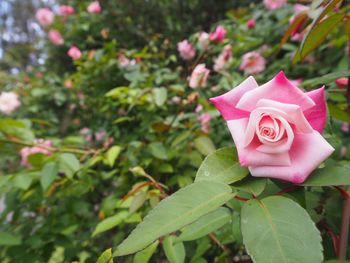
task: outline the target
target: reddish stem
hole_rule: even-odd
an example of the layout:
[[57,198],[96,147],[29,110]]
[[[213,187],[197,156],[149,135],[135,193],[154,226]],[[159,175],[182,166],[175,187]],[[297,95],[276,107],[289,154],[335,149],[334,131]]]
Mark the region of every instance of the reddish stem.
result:
[[247,201],[251,199],[242,197],[236,195],[236,196],[233,197],[236,199],[242,201]]

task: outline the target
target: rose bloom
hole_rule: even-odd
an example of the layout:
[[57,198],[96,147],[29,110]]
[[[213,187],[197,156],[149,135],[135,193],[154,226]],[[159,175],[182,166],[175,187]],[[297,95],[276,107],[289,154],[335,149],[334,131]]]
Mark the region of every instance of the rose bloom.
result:
[[199,120],[201,125],[201,129],[204,133],[208,134],[209,132],[211,117],[212,116],[208,113],[203,113],[199,116],[198,120]]
[[250,29],[254,28],[256,24],[256,20],[254,19],[249,19],[246,23],[247,28]]
[[95,2],[90,3],[88,7],[87,6],[87,11],[90,13],[99,13],[103,10],[102,9],[98,1],[93,1]]
[[41,25],[43,26],[47,26],[52,24],[54,20],[54,13],[48,8],[41,8],[37,10],[36,14],[36,18]]
[[122,54],[118,56],[118,59],[119,65],[122,69],[123,68],[137,64],[135,63],[137,62],[133,59],[131,60],[128,58],[123,54]]
[[75,46],[71,46],[71,48],[69,49],[67,53],[69,57],[70,56],[73,60],[77,60],[81,58],[80,57],[82,56],[81,50],[80,52],[80,49]]
[[339,78],[335,80],[336,85],[341,88],[346,88],[348,85],[348,78],[344,77],[343,78]]
[[218,43],[222,42],[225,38],[227,32],[225,28],[222,26],[217,26],[214,32],[211,33],[209,37],[210,41],[215,42],[213,43]]
[[190,44],[188,40],[183,40],[177,44],[177,48],[180,55],[184,60],[190,60],[194,57],[196,52],[194,48],[191,43]]
[[270,10],[273,10],[278,9],[282,7],[287,4],[287,0],[264,0],[263,2],[266,8]]
[[27,167],[31,166],[30,165],[28,162],[28,158],[29,156],[37,153],[41,153],[45,155],[51,155],[51,152],[46,148],[52,147],[52,142],[49,140],[39,139],[34,141],[36,145],[37,146],[30,147],[26,147],[22,148],[20,152],[21,158],[21,165]]
[[210,70],[205,67],[205,64],[198,64],[194,69],[190,77],[189,82],[189,86],[192,88],[206,87],[207,80],[210,72]]
[[252,76],[248,78],[234,89],[220,96],[210,99],[227,122],[228,127],[235,143],[238,153],[239,161],[242,166],[247,166],[252,176],[259,177],[270,177],[301,184],[324,160],[330,156],[334,149],[321,135],[325,126],[326,116],[326,107],[324,87],[305,93],[290,82],[282,71],[270,81],[260,87]]
[[64,44],[64,40],[59,31],[55,30],[51,30],[48,32],[48,36],[51,42],[55,45],[60,45]]
[[250,52],[249,52],[243,55],[242,60],[242,62],[239,68],[240,70],[244,70],[244,73],[247,75],[256,74],[261,72],[265,70],[265,66],[266,62],[265,58],[258,52],[254,51]]
[[68,5],[61,5],[59,8],[59,14],[62,16],[67,16],[71,15],[75,13],[75,11],[73,7]]
[[201,49],[203,49],[203,50],[208,48],[209,42],[209,34],[203,31],[204,32],[200,32],[198,38],[198,42]]
[[213,69],[217,72],[218,72],[224,69],[231,60],[232,58],[232,49],[231,45],[226,45],[223,49],[221,53],[218,58],[214,61],[214,65]]
[[12,113],[13,112],[19,107],[20,107],[21,103],[19,99],[17,94],[13,92],[2,92],[0,95],[0,111],[5,114],[7,115]]
[[94,137],[95,135],[95,140],[98,141],[102,141],[106,136],[107,135],[105,131],[103,130],[99,130],[101,131],[95,132]]

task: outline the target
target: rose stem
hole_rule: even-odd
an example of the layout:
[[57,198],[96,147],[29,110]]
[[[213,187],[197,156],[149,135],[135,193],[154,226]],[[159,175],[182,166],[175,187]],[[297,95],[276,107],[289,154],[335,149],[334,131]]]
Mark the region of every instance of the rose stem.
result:
[[[349,228],[350,210],[350,199],[349,197],[345,197],[343,203],[342,214],[341,223],[341,227],[339,241],[339,247],[338,245],[339,250],[337,252],[337,258],[340,260],[345,260],[347,255],[348,239]],[[346,96],[348,107],[348,112],[350,109],[350,75],[348,78],[348,83],[347,87]],[[350,36],[349,36],[347,49],[348,61],[348,67],[350,70]],[[346,192],[350,193],[350,186],[349,185]]]

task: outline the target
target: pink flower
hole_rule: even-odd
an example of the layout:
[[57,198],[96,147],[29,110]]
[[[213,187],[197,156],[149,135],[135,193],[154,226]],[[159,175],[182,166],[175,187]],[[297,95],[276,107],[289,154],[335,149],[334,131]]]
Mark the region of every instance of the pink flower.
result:
[[[306,33],[306,32],[307,31],[303,30],[303,26],[307,20],[309,18],[305,17],[306,18],[302,19],[291,34],[291,40],[294,41],[302,41]],[[289,23],[292,24],[296,18],[301,12],[308,11],[309,9],[310,8],[306,6],[301,4],[295,4],[294,7],[294,15],[290,18]]]
[[263,2],[266,8],[270,10],[273,10],[278,9],[282,7],[287,4],[287,0],[264,0]]
[[177,48],[180,55],[184,60],[190,60],[194,57],[196,52],[194,48],[191,43],[188,42],[188,40],[183,40],[177,44]]
[[247,75],[256,74],[261,72],[265,70],[265,68],[266,60],[262,57],[260,53],[255,51],[251,51],[253,52],[249,52],[243,55],[242,60],[242,62],[239,68],[240,70],[244,70],[244,73]]
[[48,32],[48,36],[51,42],[55,45],[60,45],[64,44],[64,40],[59,31],[55,30],[51,30]]
[[38,9],[36,13],[36,18],[41,25],[43,26],[47,26],[52,24],[54,20],[54,13],[48,8],[40,8],[42,9]]
[[29,156],[37,153],[41,153],[48,156],[51,155],[51,151],[48,148],[52,147],[52,142],[49,140],[39,139],[34,141],[36,145],[37,146],[30,147],[26,147],[22,148],[20,152],[21,158],[21,165],[26,167],[30,167],[30,165],[28,162],[28,158]]
[[177,105],[181,104],[181,98],[178,96],[173,96],[170,100],[170,104],[174,104]]
[[202,111],[203,110],[203,106],[200,104],[198,104],[195,109],[195,112],[198,113]]
[[59,8],[59,14],[62,16],[67,16],[71,15],[75,13],[75,11],[73,7],[68,5],[61,5]]
[[290,81],[293,85],[298,87],[303,81],[303,79],[296,79],[294,80],[290,80]]
[[198,38],[198,42],[201,49],[203,49],[203,50],[208,48],[209,42],[209,34],[203,31],[204,32],[200,32]]
[[84,137],[84,138],[86,142],[90,142],[88,143],[92,142],[92,132],[89,128],[85,127],[83,128],[78,132]]
[[206,86],[207,79],[209,75],[210,71],[210,70],[205,67],[205,64],[198,64],[193,71],[190,77],[189,81],[189,85],[191,88],[195,88],[204,87]]
[[227,65],[227,63],[228,65],[232,58],[232,49],[231,45],[226,45],[223,49],[221,53],[218,58],[214,61],[214,67],[213,67],[216,72],[218,72],[226,68]]
[[302,183],[324,160],[330,156],[334,149],[321,135],[325,125],[326,117],[326,107],[324,87],[305,93],[290,82],[282,71],[270,81],[260,87],[252,76],[248,78],[234,89],[220,96],[211,99],[211,101],[221,113],[222,117],[226,120],[238,152],[240,164],[248,167],[252,176],[277,178],[295,183]]
[[198,120],[199,120],[201,125],[201,129],[204,133],[208,134],[209,132],[211,117],[212,116],[208,113],[203,113],[199,116]]
[[256,23],[256,20],[254,19],[249,19],[246,23],[247,28],[250,29],[254,28]]
[[131,60],[128,58],[123,54],[122,54],[118,56],[118,59],[119,65],[122,69],[123,68],[127,67],[131,65],[135,65],[136,63],[137,62],[133,59]]
[[106,132],[103,130],[99,130],[101,131],[95,132],[94,136],[95,135],[96,142],[97,141],[102,141],[106,136]]
[[7,115],[10,114],[20,107],[21,103],[19,99],[17,94],[13,92],[2,92],[0,95],[0,111],[5,114]]
[[308,11],[310,8],[307,6],[300,4],[296,4],[293,6],[294,12],[295,16],[296,15],[304,11]]
[[71,47],[67,53],[69,57],[70,56],[73,60],[77,60],[81,58],[82,54],[80,50],[80,49],[75,46],[71,46]]
[[348,85],[348,78],[344,77],[343,78],[339,78],[335,80],[336,85],[341,88],[346,88]]
[[88,7],[87,6],[87,11],[90,13],[96,13],[96,14],[101,12],[102,10],[102,9],[98,1],[93,1],[95,2],[90,3]]
[[227,32],[225,28],[222,26],[217,26],[214,32],[211,33],[209,37],[210,41],[215,42],[213,43],[218,43],[222,42],[225,38]]

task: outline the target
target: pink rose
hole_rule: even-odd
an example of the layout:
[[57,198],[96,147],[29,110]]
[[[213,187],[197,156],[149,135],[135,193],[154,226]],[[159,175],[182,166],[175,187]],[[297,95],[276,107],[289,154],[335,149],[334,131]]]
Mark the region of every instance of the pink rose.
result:
[[131,60],[128,58],[123,54],[122,54],[118,56],[118,59],[119,65],[122,69],[123,68],[133,65],[137,64],[135,63],[137,62],[133,59]]
[[80,57],[82,56],[81,50],[80,52],[80,49],[75,46],[71,46],[71,47],[67,53],[69,57],[70,56],[73,60],[77,60],[81,58]]
[[218,58],[214,61],[214,65],[213,69],[217,72],[218,72],[226,68],[227,65],[227,63],[228,65],[232,58],[232,49],[231,45],[226,45],[223,49],[221,53]]
[[243,55],[242,60],[242,62],[239,68],[240,70],[244,70],[244,73],[247,75],[256,74],[261,72],[265,70],[265,68],[266,60],[262,57],[260,53],[255,51],[251,51],[253,52],[249,52]]
[[208,48],[209,42],[209,34],[203,31],[204,32],[200,32],[198,38],[198,42],[201,49],[203,49],[203,50]]
[[54,13],[48,8],[41,8],[37,10],[36,14],[36,18],[41,25],[43,26],[47,26],[52,24],[54,20]]
[[51,30],[48,32],[48,36],[51,42],[55,45],[60,45],[64,44],[64,40],[59,31],[55,30]]
[[106,136],[107,135],[105,131],[103,130],[99,130],[101,131],[95,132],[94,136],[95,134],[95,140],[98,141],[102,141]]
[[201,125],[201,129],[204,133],[208,134],[209,132],[211,117],[212,116],[208,113],[204,113],[200,115],[198,119],[199,120]]
[[90,13],[96,13],[96,14],[101,12],[102,10],[102,9],[98,1],[93,1],[95,2],[90,3],[88,7],[87,6],[87,11]]
[[198,64],[193,71],[190,77],[189,82],[189,86],[192,88],[205,87],[206,85],[207,79],[209,75],[210,71],[210,70],[205,67],[205,64]]
[[344,77],[343,78],[339,78],[335,80],[336,85],[341,88],[346,88],[348,85],[348,78]]
[[326,117],[326,107],[324,87],[305,93],[290,82],[282,71],[271,80],[260,87],[252,76],[248,78],[234,89],[220,96],[211,99],[211,101],[221,113],[222,117],[226,120],[237,149],[240,165],[248,167],[252,176],[277,178],[295,183],[302,183],[324,160],[330,156],[334,149],[321,135],[325,125]]
[[225,28],[222,26],[217,26],[214,32],[211,33],[209,37],[210,41],[215,42],[213,43],[218,43],[222,42],[225,38],[227,32]]
[[30,147],[26,147],[22,148],[20,152],[21,158],[21,165],[27,167],[31,166],[30,165],[28,162],[28,158],[29,156],[37,153],[41,153],[45,155],[51,155],[50,147],[51,148],[52,147],[52,143],[50,140],[38,139],[39,140],[35,140],[35,142],[36,146]]
[[183,40],[177,44],[177,48],[180,55],[184,60],[190,60],[194,57],[196,52],[194,48],[191,43],[188,42],[188,40]]
[[273,10],[278,9],[282,7],[287,4],[287,0],[264,0],[263,2],[266,8],[270,10]]
[[254,19],[249,19],[246,23],[247,28],[250,29],[254,28],[256,24],[256,20]]
[[7,115],[12,113],[13,112],[19,107],[20,107],[21,103],[19,99],[17,94],[13,92],[2,92],[0,95],[0,111],[5,114]]
[[295,80],[290,80],[290,81],[293,85],[298,87],[303,81],[303,79],[293,79]]
[[62,16],[67,16],[71,15],[75,13],[75,11],[73,7],[68,5],[61,5],[59,8],[59,14]]

